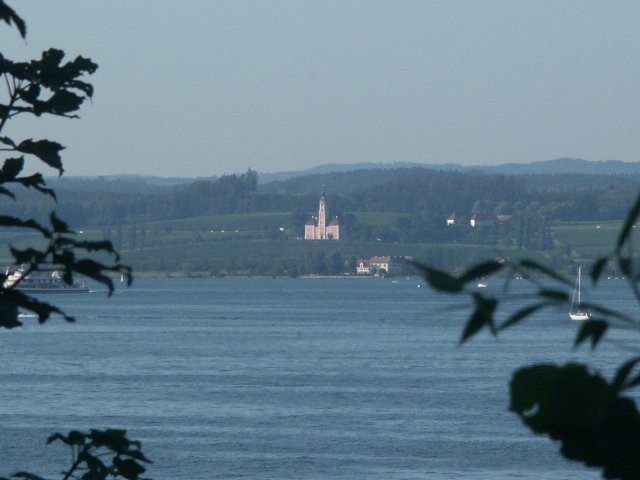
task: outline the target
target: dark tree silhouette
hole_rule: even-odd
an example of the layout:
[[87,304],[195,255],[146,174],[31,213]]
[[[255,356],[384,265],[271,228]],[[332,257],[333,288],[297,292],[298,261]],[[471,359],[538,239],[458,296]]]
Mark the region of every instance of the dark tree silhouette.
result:
[[[56,199],[55,192],[47,186],[41,173],[22,175],[26,158],[33,157],[58,171],[62,176],[63,166],[60,154],[64,147],[57,142],[45,139],[15,139],[1,135],[8,121],[20,115],[32,115],[38,118],[45,114],[73,119],[85,100],[93,95],[93,86],[82,79],[95,72],[98,66],[89,59],[80,56],[70,61],[64,61],[64,51],[51,48],[42,54],[41,58],[27,62],[13,62],[0,54],[0,79],[5,90],[0,99],[0,151],[12,156],[5,159],[0,172],[0,194],[16,200],[15,188],[30,188]],[[119,256],[109,241],[83,241],[52,211],[47,226],[33,219],[23,219],[13,214],[0,215],[0,227],[12,229],[30,229],[41,235],[44,247],[9,248],[16,264],[23,265],[25,275],[37,271],[61,270],[63,280],[69,285],[73,284],[75,275],[83,275],[107,286],[110,295],[115,288],[108,273],[124,275],[131,282],[131,268],[119,263]],[[47,442],[61,441],[70,446],[72,453],[72,463],[67,471],[62,472],[62,479],[77,478],[90,479],[123,478],[137,480],[145,470],[143,463],[150,463],[140,450],[140,443],[128,439],[124,430],[71,431],[68,435],[53,434]],[[68,322],[74,319],[55,306],[32,297],[20,291],[20,282],[6,283],[7,275],[0,275],[0,328],[13,328],[21,325],[18,319],[18,308],[27,309],[36,313],[40,322],[46,321],[52,313],[60,313]],[[17,27],[22,37],[26,37],[26,24],[18,14],[2,0],[0,0],[0,20]],[[105,264],[84,256],[93,252],[111,255],[113,263]],[[12,478],[44,480],[41,476],[22,471],[13,474]]]

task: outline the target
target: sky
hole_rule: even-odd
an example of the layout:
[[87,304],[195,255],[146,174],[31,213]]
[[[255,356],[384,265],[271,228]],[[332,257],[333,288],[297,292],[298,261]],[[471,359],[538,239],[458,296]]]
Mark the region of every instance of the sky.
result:
[[95,1],[6,0],[28,23],[27,41],[2,23],[0,27],[0,51],[11,60],[28,60],[50,47],[62,48],[70,59],[82,54],[100,65],[90,80],[96,88],[93,100],[82,107],[80,120],[26,118],[13,122],[3,133],[18,138],[48,138],[63,143],[66,175],[135,174],[186,177],[219,175],[246,171],[271,172],[302,170],[325,163],[394,162],[476,165],[539,161],[565,157],[604,160],[640,161],[640,2],[634,1],[357,1],[125,0]]

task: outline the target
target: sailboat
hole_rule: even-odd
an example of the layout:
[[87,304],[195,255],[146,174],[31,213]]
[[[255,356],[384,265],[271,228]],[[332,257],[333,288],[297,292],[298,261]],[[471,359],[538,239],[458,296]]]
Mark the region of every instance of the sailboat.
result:
[[[582,321],[587,320],[591,317],[589,313],[581,309],[581,267],[578,267],[578,271],[575,288],[574,289],[571,306],[569,314],[570,319],[576,321]],[[575,304],[575,310],[573,309]]]

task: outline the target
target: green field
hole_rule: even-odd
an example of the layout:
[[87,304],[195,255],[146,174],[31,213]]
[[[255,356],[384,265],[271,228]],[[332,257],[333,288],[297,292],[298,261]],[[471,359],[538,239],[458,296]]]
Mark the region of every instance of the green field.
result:
[[161,271],[191,274],[223,275],[236,274],[294,275],[313,273],[314,264],[320,256],[327,260],[337,255],[343,260],[380,255],[401,256],[410,256],[416,260],[449,268],[463,258],[466,264],[486,258],[494,258],[497,254],[508,255],[518,253],[508,250],[498,251],[492,247],[479,245],[407,244],[377,242],[319,241],[288,240],[237,240],[233,241],[213,241],[156,247],[133,251],[123,251],[123,260],[141,271]]
[[[579,258],[583,258],[587,260],[591,260],[610,252],[615,245],[623,222],[567,222],[555,225],[552,229],[554,239],[563,245],[571,249],[573,255]],[[640,245],[640,241],[638,235],[634,235],[634,248],[637,249]]]
[[[417,260],[451,269],[459,269],[476,261],[503,256],[514,258],[529,256],[545,262],[555,258],[555,268],[568,267],[571,262],[586,263],[610,251],[615,243],[622,222],[567,222],[555,224],[552,228],[556,254],[520,251],[514,247],[457,243],[400,243],[375,241],[365,242],[344,240],[333,242],[299,240],[291,226],[291,213],[252,214],[219,215],[176,220],[144,223],[144,235],[141,226],[137,226],[135,249],[131,240],[131,225],[121,227],[119,233],[114,227],[110,229],[111,239],[122,253],[124,262],[130,264],[139,272],[220,275],[242,274],[295,275],[312,273],[318,262],[346,261],[378,255],[409,256]],[[0,251],[0,261],[8,266],[10,259],[8,249],[9,244],[22,248],[32,243],[36,238],[31,232],[0,232],[0,241],[4,247]],[[358,222],[377,226],[394,223],[401,214],[357,214]],[[101,239],[105,233],[103,229],[87,228],[77,230],[83,239]],[[564,265],[556,263],[559,257],[565,258]]]

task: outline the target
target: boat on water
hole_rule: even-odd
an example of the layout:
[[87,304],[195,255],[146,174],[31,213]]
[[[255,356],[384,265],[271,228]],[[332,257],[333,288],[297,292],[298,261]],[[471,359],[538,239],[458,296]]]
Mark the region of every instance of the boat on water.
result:
[[487,288],[487,284],[484,282],[480,282],[477,284],[477,288]]
[[6,289],[14,287],[24,292],[31,293],[85,293],[90,292],[86,280],[81,282],[76,280],[71,284],[66,283],[58,271],[48,272],[33,272],[26,274],[23,268],[20,268],[13,273],[7,273],[6,279],[3,285]]
[[572,299],[571,306],[569,314],[570,319],[576,321],[582,321],[587,320],[591,317],[590,313],[585,310],[581,309],[581,267],[578,267],[578,271]]

